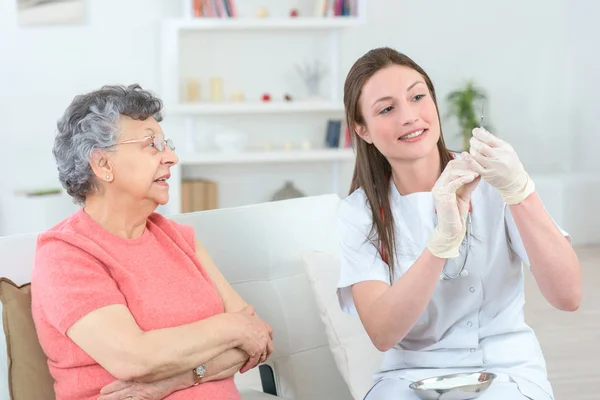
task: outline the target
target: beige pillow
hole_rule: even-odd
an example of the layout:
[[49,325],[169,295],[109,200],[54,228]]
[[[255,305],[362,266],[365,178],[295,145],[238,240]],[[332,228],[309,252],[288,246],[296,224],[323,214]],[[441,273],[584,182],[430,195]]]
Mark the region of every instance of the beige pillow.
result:
[[6,338],[9,374],[8,381],[11,400],[55,400],[54,385],[47,363],[47,358],[39,343],[31,312],[31,285],[27,284],[20,287],[5,278],[0,278],[0,300],[3,306],[2,310],[3,326]]
[[380,367],[383,357],[383,353],[379,352],[372,343],[358,316],[352,316],[342,311],[339,305],[336,292],[339,275],[339,260],[337,255],[325,252],[312,252],[303,255],[304,266],[319,308],[320,316],[324,324],[330,348],[340,373],[348,386],[355,400],[362,400],[373,384],[373,375]]

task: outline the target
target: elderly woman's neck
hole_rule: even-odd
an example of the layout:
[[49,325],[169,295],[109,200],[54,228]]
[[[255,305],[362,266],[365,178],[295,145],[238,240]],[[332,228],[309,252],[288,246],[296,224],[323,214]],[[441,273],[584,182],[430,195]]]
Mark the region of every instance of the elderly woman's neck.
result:
[[86,200],[84,212],[88,215],[109,232],[113,234],[124,238],[131,239],[140,237],[144,232],[148,216],[151,214],[153,210],[144,210],[144,207],[123,204],[94,196],[90,196]]

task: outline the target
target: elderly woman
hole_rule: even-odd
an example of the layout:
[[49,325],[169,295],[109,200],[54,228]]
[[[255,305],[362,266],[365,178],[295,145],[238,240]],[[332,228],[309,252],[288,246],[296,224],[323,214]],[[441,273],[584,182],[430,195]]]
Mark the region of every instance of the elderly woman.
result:
[[32,312],[41,344],[48,358],[57,400],[180,399],[240,399],[232,377],[265,361],[272,351],[272,330],[228,284],[194,234],[193,229],[155,213],[156,207],[169,201],[169,169],[178,162],[171,140],[166,139],[160,125],[162,102],[150,93],[135,85],[129,87],[109,86],[75,98],[60,121],[53,151],[62,185],[82,208],[39,237],[32,283]]

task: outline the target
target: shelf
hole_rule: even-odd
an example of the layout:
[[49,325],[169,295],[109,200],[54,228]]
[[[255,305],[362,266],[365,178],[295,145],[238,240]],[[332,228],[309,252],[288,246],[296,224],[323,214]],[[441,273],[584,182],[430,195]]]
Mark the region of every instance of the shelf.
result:
[[343,112],[344,108],[343,103],[339,102],[323,101],[302,101],[280,102],[255,102],[245,101],[243,102],[232,102],[212,103],[208,102],[200,103],[181,104],[166,109],[166,113],[170,112],[174,114],[187,115],[193,114],[197,115],[234,114],[253,114],[255,113],[264,114],[308,112],[322,112],[326,113],[335,112]]
[[258,18],[200,18],[185,20],[174,20],[166,22],[174,28],[180,30],[286,30],[327,29],[338,29],[352,27],[362,24],[362,22],[359,18],[355,17],[316,18],[302,17],[293,18],[266,18],[262,19]]
[[265,151],[230,153],[221,153],[217,152],[209,153],[201,153],[179,154],[179,162],[182,166],[232,164],[254,164],[277,163],[313,162],[332,161],[346,161],[353,160],[355,156],[352,148],[347,149],[327,149],[284,151]]

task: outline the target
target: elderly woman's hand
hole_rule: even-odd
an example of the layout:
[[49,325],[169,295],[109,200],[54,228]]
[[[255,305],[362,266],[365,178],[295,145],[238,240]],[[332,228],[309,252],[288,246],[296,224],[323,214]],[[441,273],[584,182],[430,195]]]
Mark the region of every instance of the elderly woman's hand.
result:
[[129,382],[115,381],[101,389],[99,400],[162,400],[173,392],[172,388],[169,387],[168,380],[164,380],[159,382],[147,383]]
[[254,310],[252,306],[248,306],[243,310],[237,313],[241,318],[243,337],[241,346],[239,348],[248,354],[249,358],[247,363],[241,368],[240,373],[243,373],[253,368],[267,359],[273,350],[273,331],[270,325],[265,322],[255,315]]

